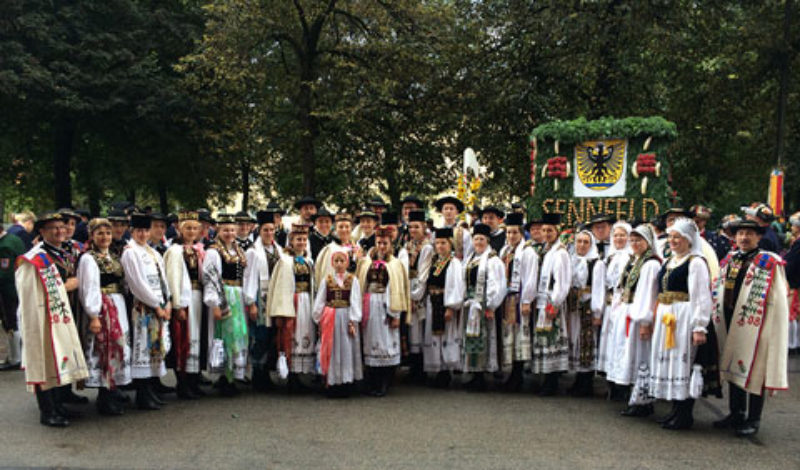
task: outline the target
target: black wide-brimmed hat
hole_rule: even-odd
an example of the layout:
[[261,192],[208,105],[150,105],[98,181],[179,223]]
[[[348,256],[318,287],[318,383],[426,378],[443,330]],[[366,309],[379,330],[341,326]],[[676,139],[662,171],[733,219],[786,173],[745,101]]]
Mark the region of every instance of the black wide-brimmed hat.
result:
[[70,208],[62,208],[58,210],[58,212],[64,219],[72,219],[78,222],[82,220],[80,215]]
[[458,212],[463,212],[465,207],[464,203],[455,196],[448,195],[440,198],[436,200],[434,204],[438,211],[441,212],[445,204],[452,204],[456,206]]
[[54,212],[46,212],[38,215],[34,224],[34,233],[37,233],[43,226],[49,222],[58,221],[64,222],[65,218],[63,215],[58,212]]
[[319,210],[322,205],[321,201],[312,196],[305,196],[299,200],[294,204],[294,208],[298,210],[303,206],[308,205],[314,205]]
[[169,222],[168,221],[168,217],[163,214],[159,212],[153,212],[149,214],[152,220],[157,221]]
[[605,213],[597,213],[592,216],[589,221],[585,223],[585,227],[589,229],[591,228],[591,226],[597,223],[606,222],[610,224],[614,224],[617,220],[615,216],[611,214]]
[[266,207],[266,211],[270,212],[275,213],[281,216],[285,215],[286,211],[276,202],[274,201],[270,201]]
[[416,205],[421,208],[424,207],[424,202],[419,198],[415,195],[411,194],[406,196],[401,200],[401,204],[412,203]]
[[216,218],[216,222],[218,225],[231,224],[236,224],[237,220],[235,215],[230,213],[218,213]]
[[371,218],[375,220],[376,221],[377,221],[381,218],[375,212],[368,208],[363,208],[355,219],[359,221],[359,223],[362,218]]
[[751,229],[762,235],[766,232],[768,226],[760,226],[757,222],[752,220],[741,219],[739,220],[728,224],[727,228],[734,234],[738,231],[744,229]]
[[376,197],[372,197],[368,202],[367,205],[371,207],[378,207],[387,208],[388,204],[379,196],[374,196]]
[[667,215],[673,214],[684,217],[691,218],[695,216],[691,211],[681,207],[672,207],[667,210],[660,215],[666,220]]
[[323,207],[318,209],[317,213],[315,213],[312,217],[312,221],[316,222],[317,219],[326,217],[329,218],[333,223],[334,218],[334,214],[331,213],[327,208]]
[[506,214],[504,210],[499,207],[495,205],[490,205],[478,210],[479,217],[482,217],[484,213],[491,213],[495,214],[499,218],[504,218]]

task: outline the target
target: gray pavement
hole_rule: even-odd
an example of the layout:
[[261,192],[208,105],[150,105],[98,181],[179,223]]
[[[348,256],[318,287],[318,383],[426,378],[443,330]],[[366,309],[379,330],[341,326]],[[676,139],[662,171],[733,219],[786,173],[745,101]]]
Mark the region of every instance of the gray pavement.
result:
[[[267,394],[244,393],[233,399],[210,397],[197,401],[177,401],[171,396],[162,411],[148,412],[129,409],[124,416],[111,418],[99,416],[91,405],[83,407],[84,414],[67,429],[50,429],[38,424],[38,413],[33,395],[25,393],[23,372],[0,372],[0,468],[37,467],[105,468],[382,468],[411,468],[638,469],[719,468],[800,470],[800,356],[791,356],[791,391],[767,400],[761,432],[754,439],[738,439],[729,432],[712,429],[711,422],[724,414],[727,402],[717,399],[701,400],[695,408],[695,429],[683,432],[664,431],[650,418],[622,418],[618,413],[623,406],[600,398],[582,399],[566,397],[540,398],[529,392],[514,395],[497,392],[474,394],[457,389],[445,391],[397,383],[385,399],[357,396],[342,400],[332,400],[318,394],[291,396],[278,392]],[[571,375],[562,379],[562,390],[571,382]],[[658,405],[657,415],[667,412],[665,404]],[[598,396],[604,387],[599,380],[595,383]]]

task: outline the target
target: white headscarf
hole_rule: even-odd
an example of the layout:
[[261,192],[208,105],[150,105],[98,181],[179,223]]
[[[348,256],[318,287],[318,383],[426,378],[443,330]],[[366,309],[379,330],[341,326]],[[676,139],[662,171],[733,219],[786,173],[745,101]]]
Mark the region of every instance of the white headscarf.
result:
[[606,253],[606,257],[608,257],[615,253],[619,251],[624,251],[630,253],[630,247],[628,242],[623,249],[619,250],[616,248],[613,242],[613,234],[617,228],[621,228],[626,231],[627,235],[629,236],[632,230],[632,228],[630,224],[623,220],[617,222],[612,226],[611,235],[611,241],[608,252]]
[[596,240],[591,231],[584,229],[577,233],[575,237],[577,243],[577,237],[584,234],[588,235],[590,239],[590,246],[589,250],[585,256],[581,256],[577,254],[577,248],[574,254],[572,254],[572,270],[573,274],[572,281],[572,286],[577,287],[584,287],[589,277],[588,261],[599,258],[599,253],[596,244]]
[[690,242],[690,254],[704,258],[699,231],[694,221],[684,217],[680,217],[675,220],[671,226],[667,228],[667,233],[676,232],[682,237],[686,239]]

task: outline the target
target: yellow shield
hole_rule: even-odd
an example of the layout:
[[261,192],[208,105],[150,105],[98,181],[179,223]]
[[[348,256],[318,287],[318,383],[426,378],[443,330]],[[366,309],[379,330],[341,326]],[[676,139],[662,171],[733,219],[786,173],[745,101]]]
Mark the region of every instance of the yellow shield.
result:
[[577,174],[580,181],[585,187],[595,191],[604,191],[613,186],[623,175],[624,169],[624,158],[626,154],[627,140],[623,139],[607,139],[605,140],[586,141],[575,146]]

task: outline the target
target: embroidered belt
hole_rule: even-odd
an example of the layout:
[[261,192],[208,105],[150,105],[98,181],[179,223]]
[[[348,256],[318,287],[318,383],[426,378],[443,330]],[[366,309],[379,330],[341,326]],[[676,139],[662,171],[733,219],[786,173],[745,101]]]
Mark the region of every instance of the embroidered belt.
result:
[[443,295],[445,291],[443,288],[435,287],[428,287],[428,293],[431,295]]
[[385,293],[386,289],[386,286],[378,283],[370,283],[368,286],[368,292],[373,293]]
[[668,292],[663,292],[658,295],[658,302],[662,304],[668,305],[679,302],[685,302],[689,301],[689,296],[687,292],[666,291]]
[[222,281],[224,285],[235,287],[241,287],[242,285],[242,281],[240,280],[231,280],[223,279]]
[[297,293],[306,292],[310,292],[310,282],[300,281],[295,283],[295,292]]
[[105,286],[101,287],[101,292],[104,294],[112,294],[121,293],[122,291],[121,286],[117,283],[113,283]]
[[326,306],[334,308],[346,308],[350,307],[350,303],[349,300],[341,299],[336,299],[338,300],[334,300],[328,301],[326,302]]

